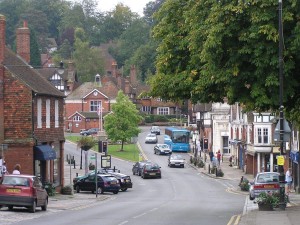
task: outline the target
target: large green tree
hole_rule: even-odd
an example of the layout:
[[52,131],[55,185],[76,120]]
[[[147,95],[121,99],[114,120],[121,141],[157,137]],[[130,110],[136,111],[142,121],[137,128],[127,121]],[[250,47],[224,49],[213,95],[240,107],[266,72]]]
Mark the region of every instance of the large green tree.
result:
[[142,118],[139,113],[136,107],[130,100],[122,91],[119,91],[116,99],[116,103],[112,105],[112,112],[104,117],[104,128],[109,138],[114,141],[121,141],[121,151],[123,151],[124,142],[129,141],[133,137],[137,136],[140,132],[140,130],[137,125],[141,122]]
[[[190,99],[194,102],[222,101],[226,97],[230,103],[241,102],[247,110],[260,110],[279,109],[279,102],[278,47],[279,43],[278,26],[278,1],[274,0],[257,1],[253,0],[236,1],[194,0],[183,1],[177,0],[167,0],[156,15],[158,22],[153,31],[154,36],[159,42],[157,62],[157,74],[149,82],[152,87],[151,95],[173,100],[182,99]],[[300,3],[296,0],[283,1],[283,30],[285,51],[284,52],[284,105],[289,111],[298,110],[300,105],[300,80],[299,71],[300,56],[298,52],[300,48],[300,25],[299,21],[300,11]]]

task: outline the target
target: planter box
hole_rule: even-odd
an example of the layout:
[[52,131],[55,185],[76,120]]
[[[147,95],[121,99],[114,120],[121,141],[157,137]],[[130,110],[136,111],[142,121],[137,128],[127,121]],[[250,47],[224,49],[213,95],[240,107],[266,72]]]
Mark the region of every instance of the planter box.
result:
[[270,204],[258,204],[259,211],[273,211],[273,206]]

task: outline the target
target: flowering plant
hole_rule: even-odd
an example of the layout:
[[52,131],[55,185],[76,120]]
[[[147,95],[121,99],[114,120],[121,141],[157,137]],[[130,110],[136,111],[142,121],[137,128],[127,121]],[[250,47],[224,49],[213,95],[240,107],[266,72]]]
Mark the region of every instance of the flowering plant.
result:
[[268,205],[272,205],[273,207],[277,207],[279,203],[280,197],[279,193],[271,192],[261,192],[257,198],[255,198],[255,203],[257,203],[259,205],[264,205],[262,204]]

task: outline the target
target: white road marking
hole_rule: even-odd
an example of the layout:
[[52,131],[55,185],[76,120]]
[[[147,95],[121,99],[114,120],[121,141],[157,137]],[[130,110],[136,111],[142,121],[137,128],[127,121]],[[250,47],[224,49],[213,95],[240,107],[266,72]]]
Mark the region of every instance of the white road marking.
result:
[[133,217],[131,217],[135,219],[143,216],[147,214],[148,213],[143,213],[141,214]]

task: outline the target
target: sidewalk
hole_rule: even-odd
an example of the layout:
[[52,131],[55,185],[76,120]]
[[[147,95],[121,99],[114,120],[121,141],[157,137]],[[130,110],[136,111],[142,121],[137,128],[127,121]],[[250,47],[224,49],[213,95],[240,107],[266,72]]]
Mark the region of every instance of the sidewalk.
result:
[[[89,207],[96,203],[100,201],[103,201],[109,199],[113,195],[107,194],[98,194],[96,198],[96,194],[91,194],[93,193],[87,192],[79,193],[73,192],[73,195],[63,195],[59,193],[58,193],[54,196],[49,196],[49,200],[48,207],[49,209],[60,210],[74,209],[83,208]],[[80,175],[84,175],[85,171],[84,169],[84,165],[83,164],[83,169],[80,169],[80,166],[76,164],[75,168],[74,170],[74,165],[69,165],[65,159],[64,166],[64,178],[65,186],[69,185],[73,186],[73,178],[75,178],[77,174]]]
[[[300,194],[291,193],[289,197],[291,202],[287,204],[287,208],[284,210],[276,209],[273,211],[258,211],[258,205],[253,202],[255,201],[250,201],[247,196],[243,211],[239,225],[293,225],[300,224],[299,219],[300,221],[299,211],[300,213]],[[226,179],[235,180],[239,183],[242,176],[246,178],[250,181],[254,179],[253,175],[245,174],[242,170],[235,167],[230,167],[228,159],[224,158],[224,160],[221,164],[221,168],[224,173],[224,177],[216,177],[215,174],[209,174],[208,172],[209,158],[207,158],[204,168],[197,168],[198,171],[206,175],[216,179]],[[238,184],[232,191],[248,196],[247,192],[240,191]]]

